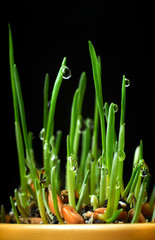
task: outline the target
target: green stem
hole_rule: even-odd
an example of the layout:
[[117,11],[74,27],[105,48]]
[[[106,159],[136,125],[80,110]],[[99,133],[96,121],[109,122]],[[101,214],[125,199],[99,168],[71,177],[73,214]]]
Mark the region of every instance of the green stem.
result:
[[100,190],[99,199],[99,203],[100,207],[102,207],[104,203],[106,196],[106,169],[105,168],[101,168],[101,172],[100,183]]
[[123,123],[124,124],[125,119],[125,115],[126,101],[126,94],[125,79],[125,75],[123,75],[122,88],[121,104],[121,112],[120,123],[120,127]]
[[139,194],[135,208],[135,210],[133,218],[131,222],[132,223],[137,223],[140,215],[143,202],[144,198],[144,197],[146,186],[145,180],[143,180],[143,182],[141,186]]
[[72,107],[71,112],[70,128],[70,145],[71,153],[73,153],[74,139],[76,130],[76,126],[78,117],[78,104],[79,94],[79,90],[78,88],[75,92],[73,99]]
[[42,194],[44,205],[48,215],[49,215],[50,219],[53,220],[53,214],[52,214],[48,204],[45,191],[45,188],[42,184]]
[[114,213],[113,216],[108,219],[105,220],[106,223],[112,223],[118,218],[120,214],[123,210],[124,209],[120,209]]
[[12,89],[13,103],[14,108],[14,112],[15,122],[19,122],[19,118],[18,103],[15,84],[14,68],[14,55],[13,42],[11,28],[10,24],[8,24],[9,30],[9,55],[10,71],[11,85]]
[[98,143],[98,136],[99,120],[99,116],[97,102],[96,97],[95,99],[95,103],[94,120],[94,124],[92,140],[92,144],[91,149],[92,153],[93,161],[91,165],[90,180],[90,193],[91,195],[95,194],[96,186],[96,180],[95,171],[97,159]]
[[35,184],[36,194],[37,198],[38,206],[41,218],[44,224],[48,224],[48,222],[46,212],[44,207],[44,203],[43,200],[41,187],[40,187],[38,182],[36,179]]
[[89,42],[89,49],[92,65],[93,74],[95,89],[97,100],[99,114],[100,118],[101,130],[102,148],[102,150],[106,151],[106,143],[105,138],[106,140],[105,127],[104,113],[103,104],[102,88],[101,77],[101,64],[97,57],[95,50],[90,40]]
[[18,212],[16,208],[13,200],[11,196],[10,195],[10,200],[13,211],[18,225],[19,224],[21,223],[19,217]]
[[55,167],[53,167],[51,171],[51,186],[52,194],[53,202],[54,206],[55,214],[58,220],[62,225],[64,222],[60,215],[58,207],[57,196],[56,188],[55,179]]
[[114,155],[113,163],[112,168],[110,181],[109,190],[108,201],[106,213],[104,214],[104,218],[105,220],[111,217],[113,213],[115,198],[115,189],[117,188],[116,181],[117,175],[118,165],[119,157],[118,159],[118,155],[117,151]]
[[28,136],[27,127],[26,120],[25,111],[23,99],[22,94],[21,88],[20,81],[16,65],[14,63],[14,75],[16,90],[18,101],[20,113],[21,120],[23,133],[25,145],[26,149],[29,149],[29,145]]
[[122,195],[122,196],[125,200],[130,190],[132,184],[135,177],[135,175],[138,169],[138,166],[136,166],[133,170],[129,181]]
[[[24,149],[22,136],[20,126],[18,122],[15,122],[15,129],[16,139],[18,155],[19,165],[20,177],[20,181],[23,194],[24,192],[25,198],[27,194],[27,192],[26,194],[27,190],[27,186],[26,173],[25,162]],[[24,206],[28,205],[26,203],[26,197],[25,199]]]
[[44,137],[46,135],[46,131],[48,118],[48,99],[49,83],[49,74],[47,73],[45,77],[44,88],[44,100],[43,115],[43,126],[45,133]]
[[89,175],[89,170],[87,170],[83,183],[81,188],[80,195],[78,202],[77,203],[76,210],[78,213],[80,209],[84,198],[86,193],[87,187],[87,183]]
[[113,157],[113,149],[114,137],[114,133],[115,117],[114,108],[114,104],[112,103],[109,108],[108,120],[107,125],[106,142],[106,164],[108,171],[107,181],[107,185],[109,186],[110,176],[111,176],[111,172]]
[[54,118],[56,105],[57,99],[61,84],[62,84],[63,76],[62,72],[62,68],[66,66],[66,58],[64,58],[62,62],[61,67],[59,70],[55,83],[53,89],[52,94],[50,107],[48,120],[47,122],[47,126],[46,139],[49,144],[51,137],[53,134],[52,135],[52,130],[54,123]]
[[28,213],[27,213],[25,208],[23,208],[21,203],[20,200],[17,189],[15,189],[14,194],[15,192],[15,197],[18,209],[20,213],[23,217],[27,217],[28,215]]

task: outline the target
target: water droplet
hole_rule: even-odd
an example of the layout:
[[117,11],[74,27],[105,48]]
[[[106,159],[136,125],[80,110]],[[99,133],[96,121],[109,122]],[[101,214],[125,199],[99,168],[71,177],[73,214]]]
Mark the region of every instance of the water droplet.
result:
[[70,165],[70,170],[74,171],[75,173],[78,169],[78,164],[76,160],[71,156],[69,157]]
[[148,195],[146,191],[145,189],[145,191],[143,201],[143,203],[146,203],[148,199]]
[[125,87],[129,87],[130,85],[130,80],[126,78],[125,79]]
[[119,149],[118,151],[118,155],[119,161],[124,161],[126,156],[125,152],[124,151]]
[[102,156],[98,159],[97,164],[98,162],[98,166],[101,170],[102,166]]
[[134,163],[133,165],[133,169],[137,168],[138,164],[139,163]]
[[40,131],[39,136],[40,140],[43,141],[45,136],[45,129],[44,128]]
[[90,159],[89,157],[90,164],[94,162],[95,158],[94,160],[94,157],[92,153],[90,153]]
[[92,119],[87,119],[85,125],[86,123],[86,125],[89,129],[93,130],[94,126],[94,123]]
[[146,177],[147,176],[149,171],[148,167],[145,163],[144,161],[143,164],[142,164],[140,169],[141,173],[142,178],[143,177]]
[[51,102],[51,100],[49,100],[48,103],[48,108],[50,108]]
[[116,104],[114,104],[114,112],[116,113],[119,109],[118,105]]
[[62,76],[64,79],[69,79],[71,77],[71,73],[70,69],[66,66],[62,66],[61,68]]
[[82,118],[81,118],[77,120],[77,124],[79,125],[78,130],[79,128],[79,133],[81,134],[85,131],[87,126],[86,125],[85,120]]
[[101,170],[102,168],[102,172],[103,170],[105,174],[108,175],[108,170],[106,166],[102,164],[104,163],[102,161],[103,157],[102,155],[98,160],[97,164],[98,162],[98,166]]
[[120,189],[120,182],[117,178],[116,180],[116,188],[117,190]]

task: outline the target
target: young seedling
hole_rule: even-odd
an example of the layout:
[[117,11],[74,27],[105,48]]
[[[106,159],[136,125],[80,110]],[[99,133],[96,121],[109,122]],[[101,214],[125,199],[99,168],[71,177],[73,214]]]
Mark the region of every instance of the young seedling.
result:
[[[143,145],[142,140],[135,151],[131,176],[124,189],[123,177],[124,161],[126,157],[125,150],[125,123],[126,101],[126,89],[130,84],[129,80],[123,75],[121,95],[121,101],[120,122],[118,132],[118,137],[115,127],[115,116],[118,106],[114,103],[109,104],[103,101],[101,66],[101,58],[97,56],[94,46],[90,41],[88,42],[94,83],[95,93],[94,113],[93,120],[89,117],[83,118],[82,110],[86,88],[87,77],[85,71],[81,74],[78,87],[75,91],[71,109],[70,124],[67,137],[65,158],[67,159],[66,164],[66,190],[62,192],[61,181],[61,160],[58,155],[61,148],[62,130],[55,131],[54,126],[54,121],[57,101],[62,81],[70,77],[71,73],[69,69],[66,65],[66,56],[63,60],[59,69],[53,88],[49,105],[49,89],[50,81],[49,74],[45,75],[43,94],[43,125],[40,134],[40,139],[42,140],[43,156],[43,169],[37,169],[34,157],[34,153],[32,141],[32,133],[28,132],[20,79],[14,57],[12,34],[10,24],[9,27],[9,50],[10,72],[13,101],[15,126],[15,132],[19,165],[20,181],[20,188],[14,190],[14,198],[10,197],[11,204],[17,224],[22,222],[20,217],[26,218],[32,215],[31,209],[32,205],[36,207],[44,224],[50,223],[73,224],[94,223],[99,220],[103,223],[111,223],[120,221],[135,223],[140,221],[145,223],[145,219],[154,221],[155,215],[154,207],[155,197],[155,191],[154,188],[147,208],[145,203],[147,194],[147,188],[149,176],[149,170],[143,158]],[[1,207],[1,222],[4,222],[5,216],[3,207]],[[144,217],[142,214],[145,208],[149,211],[148,215]],[[125,160],[129,165],[129,159]]]

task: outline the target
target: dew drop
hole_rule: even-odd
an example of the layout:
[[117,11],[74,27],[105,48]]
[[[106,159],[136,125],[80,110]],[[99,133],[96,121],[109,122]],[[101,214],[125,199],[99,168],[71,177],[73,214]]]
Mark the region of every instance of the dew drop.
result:
[[69,79],[71,76],[71,71],[67,66],[63,66],[61,67],[62,77],[65,79]]
[[70,165],[70,170],[76,172],[78,169],[78,164],[76,160],[71,156],[69,157]]
[[81,134],[85,131],[87,127],[84,119],[82,118],[78,119],[77,122],[80,135]]
[[98,162],[98,166],[101,170],[102,166],[102,156],[98,159],[97,164]]
[[44,128],[40,131],[39,136],[40,140],[43,141],[45,136],[45,129]]
[[146,164],[145,165],[145,161],[144,163],[141,167],[140,169],[141,173],[142,178],[143,177],[147,177],[149,170]]
[[114,104],[114,112],[116,113],[119,109],[118,105],[116,104]]
[[129,87],[130,85],[130,80],[126,78],[125,79],[125,87]]
[[94,127],[94,123],[92,119],[88,119],[87,118],[86,123],[87,128],[91,129],[92,131]]
[[117,190],[120,189],[120,183],[116,178],[116,188]]
[[93,163],[94,163],[95,159],[92,153],[90,153],[90,159],[89,160],[90,164]]
[[119,161],[124,161],[124,160],[126,156],[126,155],[124,151],[119,149],[118,151],[118,155]]

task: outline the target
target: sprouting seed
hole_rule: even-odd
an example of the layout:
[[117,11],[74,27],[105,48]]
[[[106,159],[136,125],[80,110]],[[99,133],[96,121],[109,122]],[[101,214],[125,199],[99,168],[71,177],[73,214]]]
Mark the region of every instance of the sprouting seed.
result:
[[69,79],[71,76],[71,70],[66,66],[62,66],[61,69],[62,73],[62,77],[65,79]]

